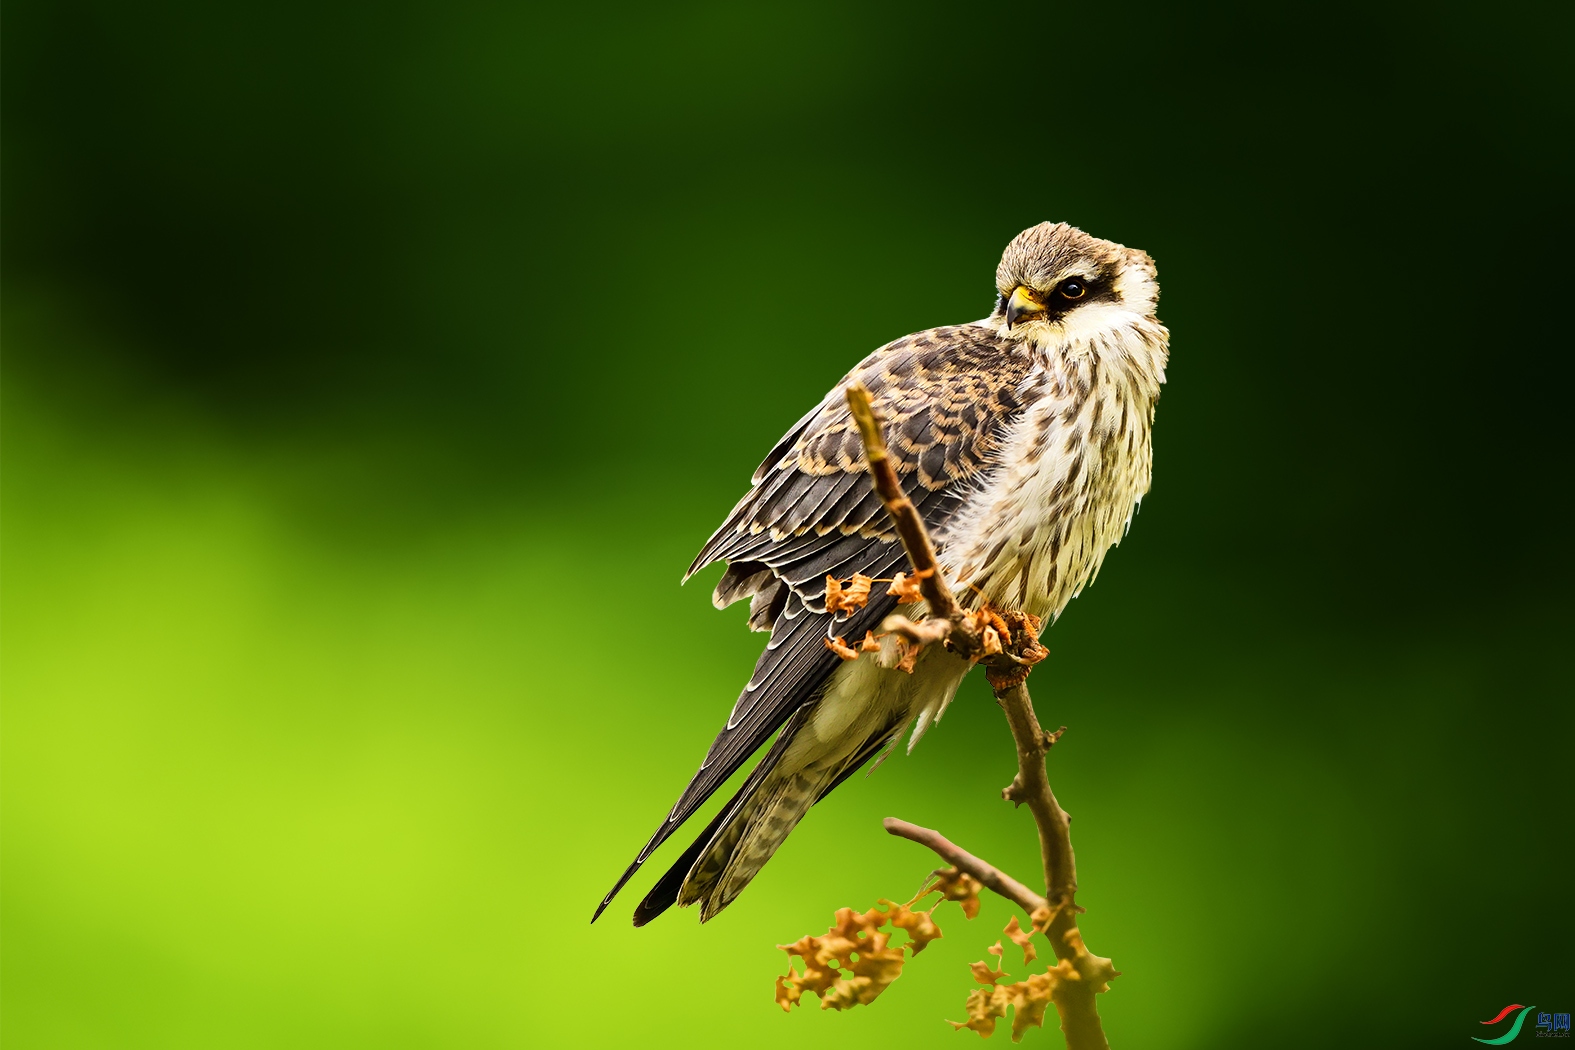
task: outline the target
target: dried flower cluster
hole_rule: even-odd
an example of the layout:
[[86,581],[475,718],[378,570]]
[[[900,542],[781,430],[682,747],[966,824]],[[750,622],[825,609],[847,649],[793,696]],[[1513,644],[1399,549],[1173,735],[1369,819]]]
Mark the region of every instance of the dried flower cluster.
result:
[[[802,971],[794,971],[790,960],[788,972],[776,979],[776,1002],[786,1011],[798,1004],[804,991],[817,994],[822,1009],[843,1010],[873,1002],[900,974],[908,953],[915,956],[942,934],[932,917],[932,911],[913,910],[913,906],[930,893],[940,892],[943,900],[957,901],[968,919],[978,914],[980,882],[954,868],[933,872],[925,887],[905,905],[882,899],[887,911],[874,908],[862,913],[848,907],[837,910],[834,923],[823,936],[807,935],[794,943],[777,947],[801,961]],[[889,943],[895,930],[906,931],[907,941],[895,947]]]
[[[979,915],[981,882],[953,867],[933,872],[925,887],[905,905],[882,899],[885,912],[876,907],[862,913],[850,908],[839,909],[827,933],[777,947],[801,961],[801,970],[790,969],[776,979],[776,1002],[786,1011],[799,1004],[805,991],[817,994],[822,1009],[844,1010],[871,1003],[900,976],[906,960],[943,935],[929,910],[914,910],[914,905],[931,893],[939,892],[942,901],[957,901],[967,919]],[[948,1021],[956,1029],[971,1029],[988,1038],[1011,1010],[1013,1042],[1020,1041],[1027,1028],[1040,1026],[1062,983],[1083,980],[1072,960],[1063,960],[1043,973],[1030,974],[1022,981],[1008,982],[1002,959],[1004,946],[1000,940],[986,951],[995,959],[970,964],[973,978],[984,987],[971,991],[966,1002],[967,1022]],[[1013,915],[1002,933],[1021,949],[1025,967],[1039,957],[1032,936],[1045,933],[1060,910],[1042,906],[1034,911],[1026,930]],[[895,947],[889,942],[896,929],[906,931],[908,940]],[[1081,955],[1087,953],[1075,928],[1068,938]]]

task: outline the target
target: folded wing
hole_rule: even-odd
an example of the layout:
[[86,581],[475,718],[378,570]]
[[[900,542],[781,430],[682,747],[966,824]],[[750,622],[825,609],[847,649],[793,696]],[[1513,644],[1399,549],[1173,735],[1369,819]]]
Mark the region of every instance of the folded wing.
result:
[[[896,604],[878,585],[868,605],[852,614],[830,615],[825,610],[826,577],[846,578],[857,572],[884,578],[905,567],[904,553],[868,480],[861,442],[845,402],[845,386],[857,379],[869,389],[900,478],[934,538],[944,546],[946,525],[993,464],[1003,428],[1021,412],[1018,391],[1031,362],[987,327],[970,325],[928,330],[888,344],[865,359],[783,437],[754,474],[751,488],[693,561],[689,573],[721,560],[729,565],[713,596],[718,608],[749,596],[752,627],[772,634],[728,721],[669,814],[596,911],[597,917],[647,858],[802,706],[812,702],[839,661],[824,640],[839,634],[855,640],[878,625]],[[771,762],[770,752],[750,779],[757,779]]]

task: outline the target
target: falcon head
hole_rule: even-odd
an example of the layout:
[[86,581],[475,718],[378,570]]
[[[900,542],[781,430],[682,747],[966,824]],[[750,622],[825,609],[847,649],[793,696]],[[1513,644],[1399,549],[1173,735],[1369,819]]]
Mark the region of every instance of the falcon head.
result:
[[1014,336],[1042,344],[1087,338],[1108,330],[1125,327],[1138,320],[1154,318],[1158,295],[1154,262],[1145,252],[1093,237],[1067,224],[1046,222],[1023,231],[1005,249],[995,277],[999,296],[991,319]]

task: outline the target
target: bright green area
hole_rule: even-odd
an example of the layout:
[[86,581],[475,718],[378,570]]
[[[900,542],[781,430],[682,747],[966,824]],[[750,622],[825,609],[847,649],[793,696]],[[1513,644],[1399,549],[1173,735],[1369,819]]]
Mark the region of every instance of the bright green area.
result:
[[[704,929],[684,912],[637,931],[625,919],[677,840],[593,928],[590,912],[681,789],[745,679],[761,640],[707,602],[715,568],[683,590],[676,579],[775,437],[850,364],[886,337],[983,313],[999,248],[1023,225],[1063,217],[1158,257],[1176,355],[1157,429],[1157,487],[1100,579],[1046,636],[1054,655],[1033,680],[1043,721],[1070,729],[1051,756],[1052,780],[1073,816],[1089,943],[1125,972],[1101,1006],[1118,1047],[1194,1048],[1462,1044],[1507,1002],[1565,1003],[1570,995],[1568,549],[1559,439],[1564,360],[1525,354],[1515,382],[1483,377],[1483,335],[1458,325],[1462,259],[1513,259],[1517,229],[1567,244],[1529,195],[1559,168],[1545,135],[1568,94],[1540,50],[1560,38],[1440,15],[1426,30],[1363,12],[1366,34],[1157,9],[1120,24],[1085,12],[1055,16],[1078,64],[1015,62],[1035,22],[997,13],[980,22],[842,9],[620,17],[610,12],[390,14],[378,25],[308,9],[8,9],[0,819],[0,1022],[6,1047],[972,1046],[948,1027],[1009,911],[993,899],[973,924],[946,906],[941,939],[869,1010],[781,1014],[770,1001],[782,943],[825,929],[835,908],[911,894],[932,860],[878,829],[887,814],[932,825],[1026,879],[1037,864],[1031,821],[998,800],[1014,764],[1006,727],[977,681],[917,751],[843,787],[816,810],[737,904]],[[1491,191],[1467,252],[1445,221],[1471,186]],[[1520,346],[1554,347],[1558,318],[1517,317]],[[1478,120],[1463,152],[1460,116],[1477,104],[1522,120]],[[1119,53],[1121,76],[1087,64]]]

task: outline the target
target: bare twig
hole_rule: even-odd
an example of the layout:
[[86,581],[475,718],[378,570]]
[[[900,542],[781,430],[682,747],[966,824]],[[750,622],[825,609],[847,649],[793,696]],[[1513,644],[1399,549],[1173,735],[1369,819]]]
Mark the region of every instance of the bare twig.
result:
[[1048,898],[1055,902],[1072,901],[1077,889],[1074,858],[1069,837],[1070,817],[1059,805],[1048,782],[1045,764],[1046,736],[1041,729],[1025,682],[996,692],[997,698],[1007,718],[1017,747],[1019,768],[1011,783],[1001,792],[1004,798],[1016,804],[1027,804],[1038,828]]
[[957,846],[938,832],[895,818],[886,818],[883,822],[884,829],[892,835],[907,839],[930,849],[952,866],[972,876],[993,892],[1015,903],[1030,915],[1050,906],[1046,898],[990,864]]
[[[1037,619],[1022,613],[965,612],[957,602],[937,563],[935,551],[921,518],[906,496],[888,456],[879,421],[865,388],[856,383],[847,388],[847,401],[863,439],[873,483],[900,537],[932,615],[917,624],[899,615],[888,619],[884,628],[920,644],[942,641],[967,659],[987,661],[987,674],[1014,737],[1019,769],[1002,796],[1016,804],[1028,804],[1039,834],[1046,890],[1044,897],[934,831],[888,817],[885,830],[925,846],[999,895],[1050,920],[1045,931],[1056,957],[1075,971],[1076,979],[1059,981],[1053,994],[1069,1050],[1108,1050],[1094,998],[1117,973],[1109,961],[1086,950],[1077,926],[1075,862],[1069,835],[1070,818],[1051,792],[1044,756],[1057,736],[1042,731],[1025,682],[1033,665],[1047,655],[1037,638],[1041,625]],[[993,631],[1001,644],[992,650],[986,641]]]

